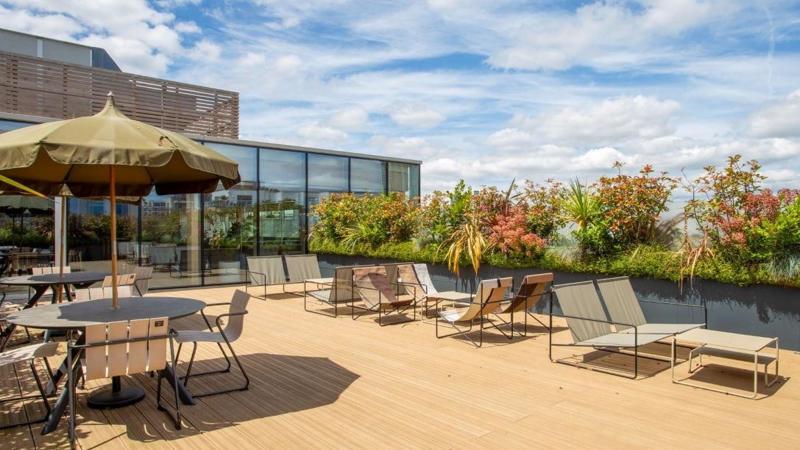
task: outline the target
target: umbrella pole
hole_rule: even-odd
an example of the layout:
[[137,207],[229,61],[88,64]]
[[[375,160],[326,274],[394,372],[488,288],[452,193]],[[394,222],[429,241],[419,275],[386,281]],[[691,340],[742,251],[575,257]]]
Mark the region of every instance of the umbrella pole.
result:
[[115,310],[118,306],[117,277],[117,243],[116,234],[117,230],[116,217],[116,173],[115,168],[113,165],[109,167],[110,173],[110,187],[111,221],[110,225],[111,249],[112,295],[112,306]]

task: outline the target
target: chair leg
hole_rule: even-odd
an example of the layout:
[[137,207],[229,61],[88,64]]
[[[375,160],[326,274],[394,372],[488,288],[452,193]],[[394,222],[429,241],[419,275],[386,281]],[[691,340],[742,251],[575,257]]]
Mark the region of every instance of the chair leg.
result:
[[[240,391],[244,391],[249,389],[250,380],[244,368],[234,350],[230,342],[226,339],[225,342],[232,356],[244,379],[244,383],[242,386],[234,388],[215,391],[204,393],[193,393],[193,398],[198,398]],[[211,371],[207,372],[204,372],[200,374],[192,375],[193,376],[207,375],[223,373],[223,371]]]

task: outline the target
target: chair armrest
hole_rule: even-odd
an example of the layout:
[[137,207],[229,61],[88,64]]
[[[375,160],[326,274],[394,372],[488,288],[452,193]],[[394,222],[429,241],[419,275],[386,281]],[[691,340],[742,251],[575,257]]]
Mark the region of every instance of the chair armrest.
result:
[[706,308],[705,302],[702,304],[693,304],[677,302],[665,301],[640,300],[639,300],[640,303],[657,304],[661,305],[680,306],[694,308]]
[[266,284],[267,277],[265,273],[258,272],[256,271],[252,271],[248,269],[240,269],[245,271],[248,277],[248,281],[249,281],[249,277],[254,274],[262,277],[264,281],[264,284]]
[[[220,333],[224,336],[225,336],[222,326],[221,319],[225,317],[240,316],[242,316],[248,314],[248,311],[242,311],[244,312],[230,313],[222,314],[217,316],[215,321],[218,329]],[[213,332],[213,328],[211,331]]]
[[231,302],[219,302],[217,303],[209,303],[205,304],[204,308],[207,307],[213,306],[217,306],[230,305]]
[[303,283],[304,283],[304,287],[309,283],[317,285],[321,285],[333,288],[335,283],[335,280],[331,282],[326,282],[314,281],[304,280]]

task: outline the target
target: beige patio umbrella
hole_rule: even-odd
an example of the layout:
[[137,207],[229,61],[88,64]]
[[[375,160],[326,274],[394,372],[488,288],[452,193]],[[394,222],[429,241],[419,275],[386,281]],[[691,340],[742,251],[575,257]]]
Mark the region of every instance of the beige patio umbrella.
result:
[[65,187],[76,197],[108,197],[111,203],[111,265],[113,280],[113,306],[118,306],[116,279],[117,271],[116,220],[117,196],[140,197],[148,195],[154,186],[158,194],[206,193],[214,191],[220,182],[226,190],[238,183],[240,179],[236,162],[182,135],[127,118],[115,105],[113,94],[109,93],[105,108],[96,115],[40,124],[0,134],[0,174],[46,195],[60,195]]

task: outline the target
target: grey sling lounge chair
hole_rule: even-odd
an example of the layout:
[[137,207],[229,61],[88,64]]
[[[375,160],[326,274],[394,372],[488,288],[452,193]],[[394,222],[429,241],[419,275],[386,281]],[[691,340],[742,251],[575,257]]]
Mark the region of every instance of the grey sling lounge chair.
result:
[[[354,266],[341,266],[335,268],[334,276],[331,282],[304,282],[304,307],[305,311],[337,318],[339,306],[344,306],[358,296],[354,289],[353,278],[353,272]],[[316,303],[330,306],[334,309],[332,313],[326,313],[319,309],[311,309],[309,303],[309,299]],[[308,289],[309,284],[315,285],[316,289]]]
[[[511,277],[484,280],[480,282],[470,303],[467,307],[442,311],[437,311],[435,323],[436,337],[441,338],[464,334],[476,347],[482,347],[484,323],[489,322],[490,326],[494,327],[507,338],[512,338],[501,330],[488,316],[497,312],[508,291],[511,289],[513,281]],[[457,331],[444,335],[439,335],[439,322],[446,322]],[[468,334],[473,330],[473,322],[479,320],[479,340],[477,344]],[[458,323],[470,325],[466,328],[458,327]]]
[[321,275],[317,255],[313,254],[301,254],[297,255],[284,255],[288,277],[288,283],[293,284],[303,284],[304,290],[297,292],[292,291],[292,293],[301,293],[305,294],[305,289],[307,284],[320,283],[330,283],[333,278],[323,278]]
[[[619,349],[633,349],[634,367],[633,375],[627,378],[638,379],[639,347],[669,337],[669,334],[640,333],[636,324],[615,322],[608,320],[599,297],[592,281],[580,282],[553,286],[553,290],[566,320],[573,340],[573,344],[553,344],[552,339],[552,301],[550,309],[550,326],[548,354],[551,361],[560,363],[604,372],[615,375],[624,376],[620,371],[591,366],[580,363],[571,363],[561,359],[554,360],[552,354],[552,347],[556,346],[589,347],[602,351],[626,354]],[[628,327],[633,330],[613,331],[612,324],[616,327]]]
[[[396,294],[397,288],[395,283],[391,283],[385,267],[381,266],[353,268],[355,290],[364,306],[357,306],[355,299],[349,302],[351,309],[351,316],[353,320],[369,312],[378,312],[378,322],[380,326],[410,322],[416,320],[416,302],[414,297],[401,299]],[[413,310],[412,319],[384,323],[383,319],[387,312],[405,313],[409,308]],[[361,311],[360,315],[355,313],[356,309]]]
[[[675,335],[696,328],[704,327],[706,323],[648,323],[628,277],[615,277],[596,281],[607,310],[612,321],[628,323],[636,326],[639,333],[653,333]],[[662,302],[666,304],[677,305],[693,308],[701,308],[705,309],[704,305],[697,305]],[[630,327],[620,326],[617,330],[629,332]]]
[[531,310],[540,302],[544,299],[549,297],[551,302],[552,291],[549,289],[554,277],[553,273],[543,273],[541,274],[534,274],[525,276],[521,285],[513,298],[508,301],[502,302],[499,309],[494,315],[506,314],[510,314],[511,335],[513,338],[514,330],[515,315],[522,314],[524,321],[524,331],[520,335],[526,337],[527,333],[528,315],[548,330],[550,328],[532,314]]
[[255,286],[263,286],[264,290],[263,296],[258,297],[266,300],[268,286],[279,285],[284,286],[286,282],[286,276],[284,270],[282,257],[279,254],[274,256],[259,256],[247,257],[247,280],[245,283],[245,292],[247,292],[248,284]]

